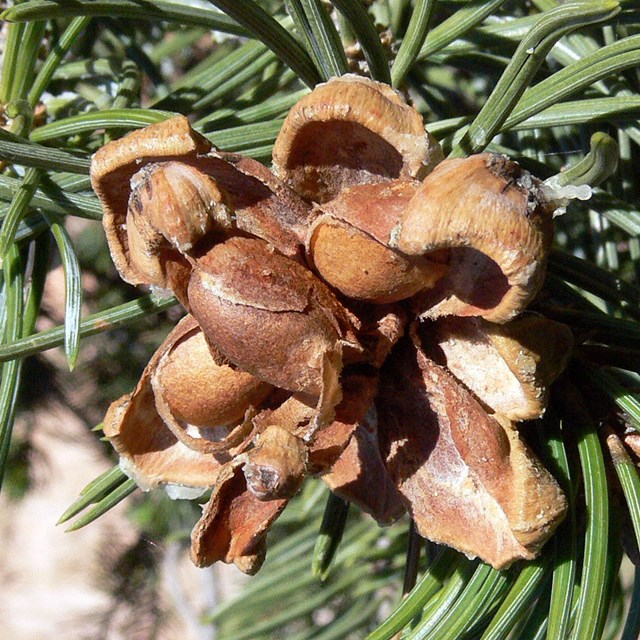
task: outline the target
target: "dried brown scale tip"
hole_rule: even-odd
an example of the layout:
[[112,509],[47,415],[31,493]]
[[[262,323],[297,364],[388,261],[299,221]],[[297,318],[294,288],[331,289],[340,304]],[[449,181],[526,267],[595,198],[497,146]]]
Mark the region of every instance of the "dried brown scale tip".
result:
[[233,463],[224,466],[213,489],[211,497],[205,508],[204,514],[194,528],[191,535],[191,558],[198,568],[208,566],[217,561],[232,562],[243,572],[251,575],[257,572],[262,564],[266,553],[265,538],[268,529],[285,507],[288,501],[284,499],[261,501],[247,489],[246,481],[239,464]]
[[436,281],[446,273],[446,267],[438,263],[430,263],[422,257],[408,257],[388,247],[391,232],[400,219],[406,207],[417,190],[419,182],[395,180],[384,183],[358,185],[343,190],[336,198],[322,205],[322,212],[310,228],[307,252],[310,264],[326,282],[349,298],[380,304],[394,302],[408,298],[423,289],[432,287]]
[[260,163],[250,158],[223,152],[208,154],[207,169],[229,193],[232,199],[238,229],[269,242],[283,254],[303,262],[304,243],[309,226],[315,215],[311,207]]
[[381,367],[395,345],[404,333],[408,320],[408,314],[403,304],[374,305],[349,301],[349,309],[354,319],[356,334],[359,342],[364,350],[365,362],[377,369]]
[[542,193],[539,182],[515,163],[502,156],[484,153],[464,159],[445,160],[426,178],[406,209],[391,238],[391,246],[408,255],[423,256],[446,263],[449,267],[449,275],[439,281],[420,303],[420,310],[425,317],[434,318],[445,315],[480,316],[494,322],[504,322],[516,316],[535,296],[542,284],[548,255],[553,236],[551,212]]
[[187,162],[193,161],[199,154],[205,154],[212,149],[211,143],[192,129],[184,116],[179,116],[135,131],[120,139],[110,143],[98,150],[92,159],[91,168],[92,187],[102,202],[104,211],[103,224],[114,263],[124,281],[134,284],[146,283],[145,277],[137,272],[136,267],[131,265],[126,234],[126,218],[131,190],[131,178],[147,164],[153,162],[173,160]]
[[343,375],[343,400],[336,409],[336,419],[331,425],[319,431],[311,447],[310,462],[315,472],[322,472],[321,477],[336,495],[356,504],[360,509],[372,515],[378,523],[385,525],[394,521],[406,511],[402,499],[382,459],[379,447],[377,414],[373,403],[378,387],[378,375],[371,372]]
[[478,556],[496,568],[505,568],[518,559],[532,559],[563,518],[566,508],[566,500],[552,477],[528,451],[509,421],[501,422],[487,415],[474,398],[444,369],[427,358],[406,339],[401,349],[397,349],[383,370],[380,394],[376,402],[380,418],[379,435],[386,464],[400,491],[421,535],[436,542],[447,544],[471,556]]
[[366,421],[367,414],[371,408],[377,391],[378,375],[373,369],[365,367],[354,371],[344,370],[341,379],[342,397],[341,402],[337,405],[333,422],[317,432],[310,444],[309,457],[310,472],[316,474],[326,472],[339,458],[362,421]]
[[439,362],[447,367],[486,407],[515,421],[537,419],[544,413],[548,400],[550,386],[565,368],[571,354],[573,342],[571,331],[567,326],[535,314],[525,314],[505,324],[490,323],[481,319],[448,317],[424,325],[421,334],[428,349],[436,346],[440,353]]
[[250,451],[242,456],[246,463],[243,469],[247,484],[247,488],[260,500],[271,500],[279,498],[290,498],[294,496],[305,477],[307,470],[308,448],[304,442],[285,428],[272,424],[259,434],[255,441],[255,447]]
[[154,284],[165,287],[176,287],[176,293],[182,302],[182,276],[173,281],[170,276],[176,262],[184,262],[179,254],[189,253],[202,237],[213,243],[233,228],[266,239],[285,254],[303,261],[305,230],[313,214],[308,204],[283,184],[265,167],[256,161],[233,154],[218,152],[208,140],[192,130],[186,118],[179,116],[132,133],[103,147],[93,157],[91,169],[92,184],[104,207],[103,224],[114,263],[123,279],[132,284]]
[[309,200],[321,203],[332,199],[343,189],[352,185],[381,181],[394,178],[422,178],[432,162],[442,159],[440,148],[425,132],[421,116],[417,111],[405,103],[401,96],[388,86],[359,76],[345,75],[318,86],[291,109],[274,146],[273,155],[274,173],[297,192]]

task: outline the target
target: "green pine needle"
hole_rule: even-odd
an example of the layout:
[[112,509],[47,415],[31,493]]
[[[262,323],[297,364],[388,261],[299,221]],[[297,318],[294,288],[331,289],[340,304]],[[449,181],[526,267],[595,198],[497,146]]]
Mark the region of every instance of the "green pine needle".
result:
[[317,537],[312,560],[312,573],[323,581],[327,578],[331,564],[343,535],[350,504],[330,492],[328,498],[319,532]]

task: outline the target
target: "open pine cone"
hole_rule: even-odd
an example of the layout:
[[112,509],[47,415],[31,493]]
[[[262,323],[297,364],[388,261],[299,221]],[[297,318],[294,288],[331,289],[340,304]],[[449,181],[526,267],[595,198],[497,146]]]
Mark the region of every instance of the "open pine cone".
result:
[[126,282],[172,290],[188,313],[155,353],[135,390],[112,404],[105,419],[105,432],[121,456],[121,466],[144,489],[163,486],[186,498],[211,490],[211,497],[192,535],[192,559],[200,567],[222,559],[250,574],[258,570],[264,557],[266,532],[309,474],[320,475],[335,493],[357,504],[384,525],[408,511],[421,535],[502,568],[520,558],[532,559],[565,515],[566,501],[557,484],[520,438],[516,423],[543,415],[550,385],[566,364],[573,340],[567,327],[525,310],[540,289],[553,236],[553,208],[540,182],[506,157],[488,154],[444,161],[439,145],[425,131],[420,115],[389,87],[357,76],[344,76],[318,86],[292,109],[275,144],[273,172],[254,160],[216,149],[180,116],[135,132],[102,148],[92,160],[92,182],[104,205],[104,225],[115,265]]

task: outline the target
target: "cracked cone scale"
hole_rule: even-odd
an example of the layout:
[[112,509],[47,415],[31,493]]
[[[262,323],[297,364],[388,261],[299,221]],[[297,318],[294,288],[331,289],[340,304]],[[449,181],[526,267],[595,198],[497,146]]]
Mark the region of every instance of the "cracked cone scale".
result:
[[[200,567],[216,561],[232,562],[248,574],[258,570],[264,558],[266,532],[308,475],[321,476],[332,490],[386,525],[408,511],[421,535],[502,568],[519,559],[533,558],[563,518],[567,503],[554,479],[525,445],[516,422],[543,414],[551,385],[567,363],[572,338],[565,326],[524,312],[540,289],[553,236],[552,209],[538,180],[505,157],[487,154],[447,161],[416,110],[388,86],[349,74],[317,86],[292,109],[275,144],[273,172],[254,160],[216,149],[180,116],[133,133],[102,148],[93,159],[91,179],[104,207],[104,227],[116,267],[127,282],[171,289],[188,313],[151,359],[136,389],[113,403],[105,419],[105,432],[121,457],[121,466],[142,488],[169,487],[174,495],[190,498],[209,490],[212,494],[192,534],[192,559]],[[483,381],[468,361],[479,360],[499,372]]]

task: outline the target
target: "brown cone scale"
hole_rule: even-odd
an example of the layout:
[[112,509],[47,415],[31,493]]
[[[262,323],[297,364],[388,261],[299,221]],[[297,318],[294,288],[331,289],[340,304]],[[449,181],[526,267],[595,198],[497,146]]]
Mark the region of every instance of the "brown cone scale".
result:
[[441,279],[432,290],[426,293],[419,308],[425,317],[434,318],[446,315],[479,316],[494,322],[504,322],[519,314],[538,292],[543,282],[547,256],[554,235],[550,208],[546,204],[539,182],[515,163],[502,156],[485,153],[462,159],[445,160],[426,178],[408,205],[392,233],[390,245],[401,252],[413,256],[421,256],[445,263],[449,268],[448,277]]

